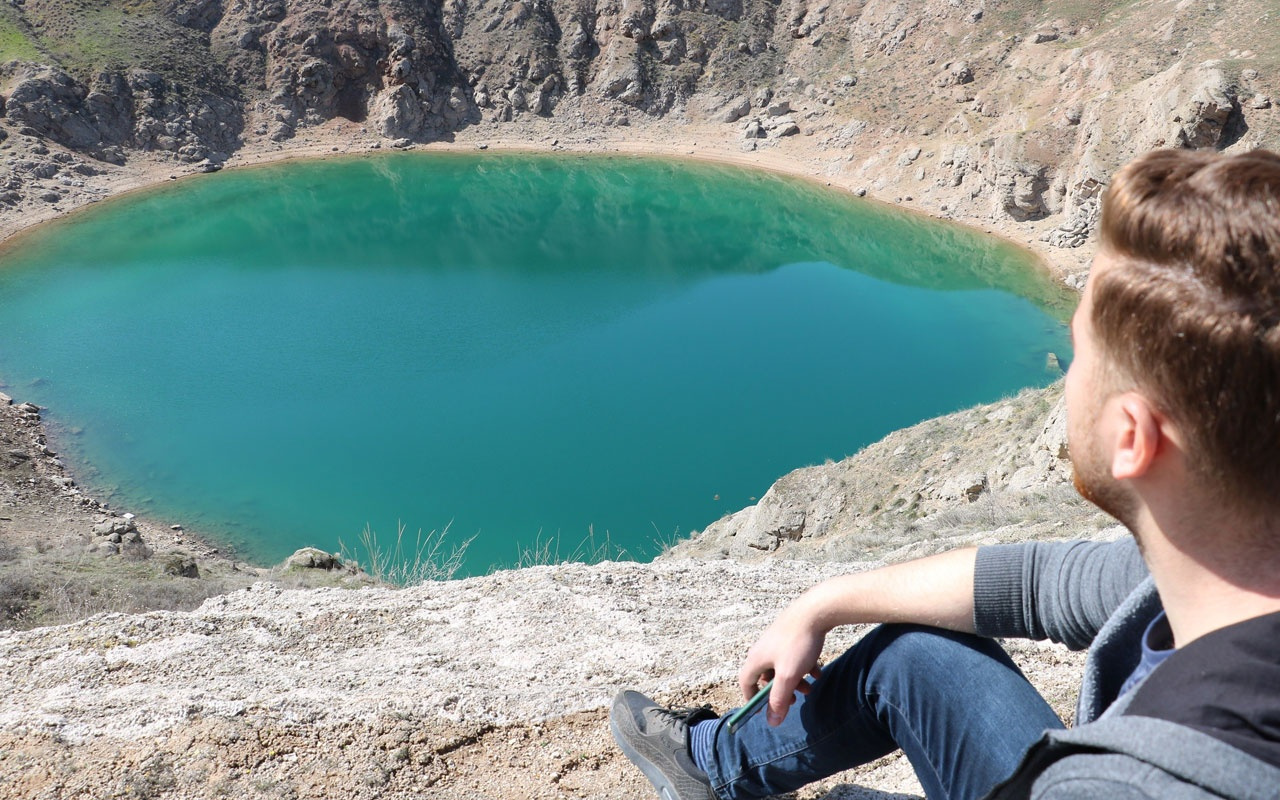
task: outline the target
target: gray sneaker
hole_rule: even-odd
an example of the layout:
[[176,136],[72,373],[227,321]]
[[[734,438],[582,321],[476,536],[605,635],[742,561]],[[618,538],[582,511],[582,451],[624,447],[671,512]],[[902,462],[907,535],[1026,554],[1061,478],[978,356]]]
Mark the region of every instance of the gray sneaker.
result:
[[697,722],[718,718],[708,707],[688,709],[667,709],[659,706],[651,699],[635,691],[623,691],[615,697],[610,710],[610,727],[612,735],[626,756],[637,766],[656,788],[662,800],[715,800],[708,776],[693,762],[688,745],[688,729]]

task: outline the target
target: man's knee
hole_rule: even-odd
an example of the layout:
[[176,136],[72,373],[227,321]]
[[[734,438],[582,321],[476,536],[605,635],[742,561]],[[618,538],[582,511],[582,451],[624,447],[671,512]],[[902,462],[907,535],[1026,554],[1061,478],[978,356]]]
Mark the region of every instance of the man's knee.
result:
[[970,672],[983,673],[993,668],[1003,671],[1017,669],[999,644],[988,638],[921,625],[887,624],[875,627],[847,651],[824,669],[823,674],[846,685],[853,680],[861,691],[874,691],[877,684],[889,679],[895,682],[936,681],[951,684]]

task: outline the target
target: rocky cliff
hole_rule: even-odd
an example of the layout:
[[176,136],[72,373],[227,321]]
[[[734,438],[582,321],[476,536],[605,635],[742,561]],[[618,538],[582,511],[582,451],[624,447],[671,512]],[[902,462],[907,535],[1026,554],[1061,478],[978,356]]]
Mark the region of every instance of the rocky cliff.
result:
[[1275,9],[1264,0],[1226,0],[1208,5],[1160,0],[1082,4],[1058,0],[950,0],[944,4],[887,0],[458,0],[425,3],[391,0],[16,0],[0,9],[4,152],[2,214],[32,218],[103,196],[120,176],[167,164],[172,175],[307,143],[348,150],[439,141],[569,146],[653,139],[698,151],[772,151],[810,173],[933,213],[998,228],[1045,249],[1077,247],[1087,239],[1108,174],[1132,154],[1153,146],[1246,147],[1277,144],[1280,53]]

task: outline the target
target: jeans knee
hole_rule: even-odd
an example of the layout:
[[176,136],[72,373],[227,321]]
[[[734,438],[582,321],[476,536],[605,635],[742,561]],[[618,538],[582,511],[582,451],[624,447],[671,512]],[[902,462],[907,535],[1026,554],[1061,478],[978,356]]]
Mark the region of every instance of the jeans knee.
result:
[[909,677],[914,681],[932,676],[947,684],[972,668],[982,669],[994,661],[1011,668],[1012,662],[997,642],[991,639],[922,625],[886,624],[874,628],[842,655],[824,669],[824,677],[840,675],[840,682],[854,681],[864,687],[883,679],[901,679]]

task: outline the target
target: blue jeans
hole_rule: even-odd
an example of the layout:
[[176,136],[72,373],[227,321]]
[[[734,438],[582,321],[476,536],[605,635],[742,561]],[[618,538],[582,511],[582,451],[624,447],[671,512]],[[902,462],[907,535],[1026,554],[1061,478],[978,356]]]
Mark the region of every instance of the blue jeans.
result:
[[909,759],[930,800],[976,800],[1013,773],[1026,751],[1049,729],[1063,727],[1061,721],[997,643],[989,639],[920,626],[886,625],[875,629],[825,668],[807,696],[800,695],[781,725],[770,728],[763,712],[756,714],[731,735],[722,716],[715,738],[715,752],[709,775],[717,795],[726,800],[775,795],[871,761],[901,748]]

